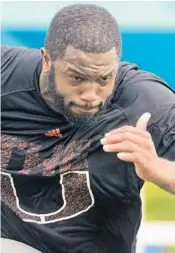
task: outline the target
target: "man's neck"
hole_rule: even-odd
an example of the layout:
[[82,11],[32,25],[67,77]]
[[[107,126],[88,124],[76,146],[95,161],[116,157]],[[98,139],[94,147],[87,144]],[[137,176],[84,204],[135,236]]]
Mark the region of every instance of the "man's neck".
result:
[[41,94],[46,103],[55,111],[57,111],[54,105],[54,101],[51,95],[50,96],[49,87],[49,83],[48,76],[50,76],[42,71],[40,75],[39,83],[40,91]]

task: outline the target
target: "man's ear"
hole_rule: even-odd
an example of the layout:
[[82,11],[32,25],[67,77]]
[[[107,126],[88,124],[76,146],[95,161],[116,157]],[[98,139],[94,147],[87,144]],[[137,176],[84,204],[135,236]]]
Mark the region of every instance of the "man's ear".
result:
[[51,60],[51,59],[48,53],[47,53],[45,48],[41,48],[42,62],[42,68],[43,72],[47,73],[50,72],[51,68],[51,63],[52,65]]

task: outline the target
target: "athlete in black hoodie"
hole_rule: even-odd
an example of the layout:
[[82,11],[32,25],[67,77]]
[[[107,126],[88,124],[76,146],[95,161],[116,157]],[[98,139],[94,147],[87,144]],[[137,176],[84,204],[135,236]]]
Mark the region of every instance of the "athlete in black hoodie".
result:
[[2,173],[1,177],[2,213],[2,237],[22,242],[46,253],[128,253],[135,252],[136,238],[141,219],[141,207],[140,190],[145,179],[170,192],[175,193],[173,181],[175,177],[175,98],[174,93],[162,80],[150,73],[140,71],[135,64],[120,62],[121,50],[121,40],[118,26],[114,18],[103,8],[93,5],[72,5],[64,8],[54,16],[46,37],[45,46],[41,51],[24,48],[2,46],[2,60],[1,64],[2,86]]

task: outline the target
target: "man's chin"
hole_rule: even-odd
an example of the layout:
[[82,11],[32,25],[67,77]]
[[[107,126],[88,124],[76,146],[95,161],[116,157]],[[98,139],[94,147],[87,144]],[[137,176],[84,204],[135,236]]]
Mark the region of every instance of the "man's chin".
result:
[[93,117],[97,114],[95,113],[73,113],[72,111],[72,118],[81,120],[83,120],[81,121],[90,119],[95,118]]
[[92,122],[93,121],[96,114],[94,113],[84,113],[80,112],[82,113],[76,111],[76,112],[72,110],[70,110],[70,111],[66,113],[67,120],[70,122],[79,126],[86,125]]

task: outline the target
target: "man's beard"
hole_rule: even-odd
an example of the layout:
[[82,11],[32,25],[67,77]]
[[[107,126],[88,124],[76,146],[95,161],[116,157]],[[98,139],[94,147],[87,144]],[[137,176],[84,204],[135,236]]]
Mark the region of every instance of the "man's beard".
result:
[[110,103],[111,97],[110,95],[108,98],[107,98],[105,103],[100,105],[99,108],[98,112],[91,115],[80,115],[76,114],[71,111],[71,106],[76,105],[73,100],[67,106],[64,101],[64,97],[56,90],[55,79],[55,73],[53,65],[52,64],[52,69],[49,75],[48,82],[49,80],[48,88],[49,86],[49,92],[52,98],[54,104],[54,108],[53,109],[57,112],[61,113],[67,120],[70,123],[74,125],[81,126],[85,126],[89,124],[95,120],[93,119],[96,119],[98,115],[102,114],[108,107]]

